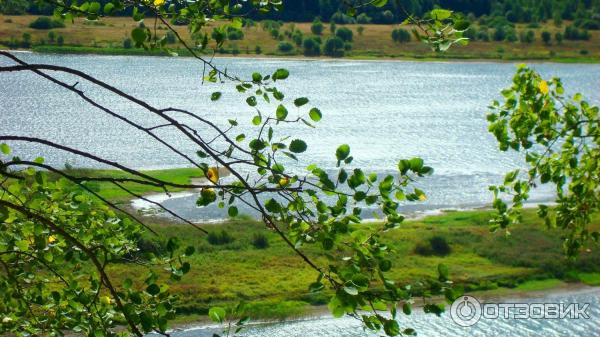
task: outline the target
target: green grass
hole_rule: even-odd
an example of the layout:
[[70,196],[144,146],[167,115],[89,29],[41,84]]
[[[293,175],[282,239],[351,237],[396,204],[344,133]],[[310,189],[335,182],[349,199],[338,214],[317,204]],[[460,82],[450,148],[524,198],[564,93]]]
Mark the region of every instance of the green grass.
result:
[[578,273],[577,276],[580,281],[587,285],[594,286],[599,286],[600,284],[600,273],[598,272],[591,273],[587,273],[583,272],[585,273]]
[[[600,256],[600,252],[593,250],[573,262],[563,257],[559,231],[546,231],[539,225],[533,210],[527,210],[524,217],[525,224],[512,227],[512,235],[508,237],[503,233],[490,233],[488,226],[491,213],[487,211],[453,212],[406,222],[401,228],[386,233],[383,239],[395,251],[392,255],[394,266],[389,274],[401,284],[436,277],[437,264],[443,263],[450,267],[450,278],[469,292],[488,290],[502,294],[510,289],[522,292],[548,289],[562,285],[577,272],[582,282],[593,284],[600,281],[600,266],[595,263]],[[160,250],[169,236],[180,238],[182,246],[193,245],[197,253],[191,257],[192,270],[180,282],[170,283],[170,289],[180,296],[179,312],[192,320],[206,313],[211,306],[231,307],[242,301],[247,303],[247,308],[261,318],[279,319],[300,316],[314,305],[326,304],[329,293],[312,294],[307,287],[318,275],[305,264],[272,232],[266,229],[262,223],[246,219],[237,219],[218,225],[204,225],[208,231],[228,231],[234,240],[224,245],[210,245],[202,232],[185,225],[155,223],[150,225],[159,233],[159,237],[143,236],[143,250]],[[421,256],[414,253],[414,245],[434,235],[445,237],[452,247],[452,253],[445,257]],[[145,273],[143,267],[127,264],[119,264],[111,267],[111,273],[119,280],[129,277],[141,281]],[[252,237],[258,233],[265,234],[270,244],[267,249],[256,249],[252,244]],[[328,262],[314,247],[307,246],[302,249],[321,266]],[[595,228],[600,223],[596,219]],[[583,271],[595,273],[579,273]]]
[[515,289],[519,291],[538,291],[551,289],[566,284],[562,281],[554,278],[542,280],[533,280],[524,282],[518,285]]
[[[197,168],[179,168],[175,169],[155,170],[146,170],[141,172],[155,178],[166,181],[179,184],[189,184],[193,178],[203,177],[203,172]],[[123,201],[132,197],[129,194],[117,186],[109,182],[87,182],[86,186],[92,189],[105,198],[115,201]],[[117,170],[101,169],[70,169],[65,171],[67,174],[79,177],[95,177],[118,178],[140,178],[132,174]],[[126,188],[137,194],[146,194],[154,192],[164,192],[163,188],[128,182],[121,184]],[[170,188],[171,193],[182,189],[174,188]]]
[[[600,267],[597,263],[600,253],[594,246],[584,247],[585,252],[575,260],[566,259],[563,253],[560,230],[547,230],[540,222],[533,210],[524,210],[523,224],[510,227],[511,236],[503,232],[489,233],[490,211],[448,211],[443,214],[405,222],[398,230],[386,232],[382,239],[392,250],[393,269],[388,273],[400,283],[411,283],[435,277],[438,263],[449,265],[451,280],[469,292],[488,290],[501,295],[511,290],[523,292],[548,289],[563,285],[565,281],[578,281],[592,285],[600,285]],[[222,224],[202,225],[209,232],[227,231],[234,240],[221,245],[210,245],[205,234],[188,225],[168,223],[157,218],[149,218],[150,225],[159,235],[144,234],[137,245],[142,252],[163,252],[168,237],[179,238],[182,247],[193,246],[197,252],[189,259],[193,269],[179,282],[171,282],[163,275],[171,290],[180,297],[178,310],[182,317],[178,321],[195,320],[201,315],[205,315],[212,306],[231,307],[242,301],[255,318],[276,319],[301,316],[313,306],[327,304],[329,293],[309,293],[308,286],[318,275],[292,252],[279,237],[260,222],[246,217],[239,217]],[[142,171],[156,178],[184,184],[203,174],[198,168]],[[446,256],[421,256],[415,253],[415,246],[434,236],[442,236],[449,244],[452,252]],[[120,285],[127,277],[140,284],[148,271],[139,265],[122,263],[111,266],[109,271]],[[123,201],[129,197],[126,193],[109,183],[95,182],[88,185],[103,196],[112,200]],[[132,176],[119,170],[69,169],[68,174],[81,176],[124,178]],[[327,260],[317,248],[306,246],[303,251],[320,265],[327,265]],[[126,187],[140,194],[160,192],[160,188],[128,183]],[[266,249],[256,249],[252,239],[258,234],[264,235],[270,243]],[[597,215],[593,220],[592,229],[600,228],[600,219]],[[375,222],[356,226],[381,226]]]

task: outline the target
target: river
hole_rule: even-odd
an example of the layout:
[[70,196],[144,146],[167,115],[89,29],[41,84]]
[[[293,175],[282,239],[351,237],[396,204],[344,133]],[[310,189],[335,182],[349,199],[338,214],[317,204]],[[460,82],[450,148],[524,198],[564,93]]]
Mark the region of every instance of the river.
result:
[[[355,160],[352,164],[380,174],[396,171],[398,159],[419,156],[435,169],[435,174],[417,183],[429,195],[426,202],[401,206],[404,212],[424,212],[449,208],[472,208],[487,205],[491,199],[488,186],[502,181],[503,173],[524,165],[517,154],[500,152],[494,139],[487,131],[486,114],[489,103],[494,99],[500,99],[499,91],[509,85],[517,67],[511,63],[314,60],[288,60],[237,58],[219,58],[214,62],[232,73],[247,77],[253,72],[271,73],[280,66],[290,69],[291,77],[279,85],[289,105],[293,98],[303,96],[310,98],[310,106],[318,106],[325,116],[315,129],[298,126],[281,126],[282,132],[308,141],[308,151],[296,162],[287,163],[296,171],[302,171],[310,162],[331,169],[335,166],[335,149],[340,143],[350,144]],[[180,167],[189,164],[140,132],[88,105],[77,97],[31,73],[7,73],[0,75],[0,86],[5,94],[0,97],[0,133],[37,136],[74,146],[133,167],[150,169]],[[225,126],[229,117],[240,121],[239,132],[252,133],[249,126],[254,110],[245,103],[246,95],[237,94],[232,84],[201,83],[202,68],[198,61],[189,58],[49,55],[23,53],[19,56],[28,62],[64,65],[87,72],[159,107],[173,106],[188,109]],[[533,67],[547,77],[561,76],[569,93],[582,92],[595,104],[599,102],[600,64],[574,64],[531,63]],[[83,81],[76,86],[95,99],[130,118],[147,126],[159,124],[158,120],[129,103]],[[214,207],[199,209],[195,207],[195,194],[184,194],[177,198],[164,201],[165,205],[194,221],[211,221],[226,217],[225,210]],[[57,151],[50,151],[34,144],[13,144],[15,153],[26,159],[43,155],[53,164],[94,167],[100,165]],[[165,128],[158,131],[162,137],[193,156],[197,148],[176,133]],[[552,189],[545,188],[532,194],[532,202],[548,201]],[[218,102],[211,102],[209,94],[220,90],[224,94]],[[203,132],[203,127],[188,118],[179,119]],[[80,81],[72,77],[59,75],[70,83]]]
[[[526,314],[509,309],[509,319],[505,318],[503,308],[497,311],[499,318],[494,319],[494,310],[488,308],[488,316],[482,316],[474,325],[466,327],[461,326],[452,321],[448,307],[446,312],[440,317],[425,313],[421,310],[416,310],[409,316],[399,315],[398,320],[402,329],[409,328],[415,329],[420,337],[438,337],[442,336],[463,337],[479,336],[492,337],[503,337],[507,336],[518,337],[597,337],[600,333],[600,288],[589,288],[578,290],[560,291],[555,293],[535,294],[531,293],[525,297],[505,298],[498,300],[489,300],[484,303],[502,303],[506,306],[510,304],[536,304],[540,309],[540,304],[577,304],[587,316],[581,315],[577,318],[549,319],[530,318],[540,314],[541,310],[528,308]],[[349,317],[335,319],[330,316],[323,316],[318,318],[280,322],[249,325],[241,334],[245,337],[373,337],[380,335],[367,332],[362,328],[360,321]],[[222,329],[213,325],[203,325],[175,331],[171,336],[176,337],[212,337],[214,333],[220,333]],[[519,315],[532,315],[528,318],[514,319]],[[585,304],[590,305],[583,311]]]

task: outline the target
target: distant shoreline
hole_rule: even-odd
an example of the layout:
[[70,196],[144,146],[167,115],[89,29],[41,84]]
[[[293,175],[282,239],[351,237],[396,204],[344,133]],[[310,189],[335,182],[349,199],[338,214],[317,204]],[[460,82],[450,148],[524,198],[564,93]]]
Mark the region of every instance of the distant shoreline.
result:
[[[397,61],[402,62],[410,61],[419,62],[448,62],[501,63],[515,63],[519,62],[532,63],[562,63],[585,64],[596,64],[600,63],[600,58],[590,57],[536,57],[532,58],[528,57],[510,57],[504,58],[475,55],[466,56],[462,55],[442,54],[438,57],[415,55],[409,54],[395,57],[385,56],[380,56],[352,55],[348,57],[334,58],[322,56],[316,57],[305,57],[298,55],[254,54],[240,54],[236,55],[226,54],[216,54],[215,58],[229,58],[233,59],[240,58],[277,60],[306,61],[321,61],[342,62],[346,61],[391,62]],[[8,51],[30,52],[44,54],[75,55],[125,56],[173,57],[164,51],[149,52],[142,49],[108,48],[83,47],[79,46],[45,46],[35,46],[30,49],[21,50],[17,49]],[[185,50],[178,50],[178,57],[192,58],[193,56]],[[206,57],[212,57],[212,55],[202,55]]]

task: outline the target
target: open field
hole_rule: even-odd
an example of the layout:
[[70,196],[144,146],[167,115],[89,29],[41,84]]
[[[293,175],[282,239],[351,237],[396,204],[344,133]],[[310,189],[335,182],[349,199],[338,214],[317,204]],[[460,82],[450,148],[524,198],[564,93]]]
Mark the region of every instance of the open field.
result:
[[[523,224],[511,228],[512,235],[508,236],[503,232],[490,233],[488,227],[491,211],[447,212],[443,215],[408,221],[399,229],[387,233],[383,238],[393,250],[394,267],[389,273],[400,283],[411,282],[436,277],[437,264],[442,263],[449,266],[451,279],[467,292],[488,291],[499,293],[537,291],[563,286],[569,282],[583,282],[590,285],[598,285],[600,251],[595,247],[584,249],[578,260],[568,260],[563,254],[559,232],[547,230],[539,225],[534,210],[526,210]],[[190,258],[192,269],[181,281],[170,284],[170,289],[181,298],[179,311],[183,316],[180,321],[198,320],[212,306],[233,306],[242,300],[255,318],[279,319],[304,315],[314,311],[316,307],[327,303],[328,293],[310,293],[307,287],[318,275],[300,260],[274,233],[266,229],[263,224],[247,218],[237,218],[223,224],[203,225],[211,233],[227,232],[231,238],[230,242],[218,245],[209,243],[206,235],[189,226],[164,222],[158,219],[150,219],[151,227],[159,233],[159,238],[149,235],[140,240],[140,249],[145,252],[161,252],[168,237],[177,237],[183,246],[194,246],[197,253]],[[422,256],[415,252],[416,245],[426,241],[433,236],[442,236],[450,245],[453,251],[447,256]],[[127,277],[140,282],[147,275],[143,267],[124,263],[112,266],[111,273],[121,282]],[[316,255],[317,249],[305,246],[304,251],[320,264],[327,264],[326,257]],[[269,243],[267,248],[256,246],[254,239],[260,235],[265,235]],[[593,227],[600,227],[600,220],[596,219]],[[376,224],[364,224],[360,226],[379,226]]]
[[[500,296],[514,292],[540,291],[565,286],[571,281],[600,286],[600,251],[597,246],[584,247],[576,260],[567,259],[563,253],[560,230],[547,230],[540,224],[534,209],[524,210],[523,224],[510,228],[511,236],[504,232],[490,233],[488,226],[492,211],[448,211],[441,215],[406,221],[399,229],[384,233],[383,239],[392,250],[393,268],[388,273],[401,284],[437,277],[437,267],[441,262],[449,267],[451,279],[467,292],[486,292]],[[169,282],[171,291],[180,297],[179,322],[198,320],[212,306],[233,306],[243,300],[254,318],[278,319],[309,314],[327,302],[329,293],[310,293],[307,286],[317,278],[315,271],[302,262],[277,235],[255,220],[241,216],[220,224],[201,225],[213,236],[226,232],[229,239],[219,243],[211,242],[207,235],[190,226],[154,217],[146,217],[147,222],[159,235],[146,234],[140,238],[138,245],[141,254],[164,252],[168,238],[174,237],[179,240],[182,247],[193,246],[197,252],[189,259],[193,269],[178,282]],[[140,284],[149,272],[145,267],[132,263],[118,263],[109,268],[117,284],[122,284],[127,277]],[[157,178],[184,183],[203,175],[198,169],[169,169],[143,172]],[[451,248],[450,254],[443,256],[418,253],[416,247],[426,243],[434,236],[443,238]],[[72,175],[100,177],[129,177],[129,174],[112,170],[71,169],[68,173]],[[105,197],[122,202],[127,202],[127,196],[121,191],[103,183],[94,187]],[[327,258],[317,255],[318,249],[308,246],[302,249],[319,264],[327,265]],[[127,183],[129,188],[141,194],[154,193],[158,189]],[[600,216],[593,220],[592,228],[600,228]],[[257,244],[257,237],[266,238],[267,244]],[[380,226],[376,222],[357,226]]]
[[[529,28],[525,25],[516,25],[517,36],[520,31],[532,30],[536,33],[534,43],[508,42],[489,42],[475,41],[464,47],[453,47],[448,53],[438,54],[431,52],[427,46],[414,40],[407,43],[394,43],[391,38],[391,32],[398,25],[344,25],[353,31],[352,51],[348,52],[346,57],[363,59],[382,58],[408,58],[431,59],[441,58],[472,59],[535,59],[571,62],[596,62],[600,57],[600,31],[590,31],[591,39],[587,41],[573,41],[565,40],[560,44],[553,40],[550,45],[545,45],[541,38],[541,32],[545,30],[553,34],[564,31],[567,21],[559,28],[550,23],[537,28]],[[138,24],[129,17],[108,17],[99,22],[89,22],[83,19],[77,19],[74,24],[68,23],[66,27],[53,29],[56,35],[63,35],[65,45],[59,46],[49,41],[48,30],[38,30],[27,27],[36,17],[28,15],[23,16],[0,16],[0,44],[8,45],[11,40],[20,40],[25,32],[31,34],[32,49],[44,52],[70,53],[135,54],[145,53],[140,50],[123,48],[123,41],[129,37],[129,32]],[[269,31],[262,28],[259,21],[255,26],[243,28],[244,39],[235,41],[227,41],[219,52],[228,54],[255,55],[256,46],[260,47],[262,56],[302,56],[301,47],[295,47],[291,52],[283,53],[276,50],[280,41],[272,37]],[[283,40],[294,44],[285,32],[295,30],[301,31],[305,37],[311,36],[310,23],[286,23],[280,29]],[[190,38],[185,27],[177,27],[178,32],[186,39]],[[166,27],[157,24],[156,31],[159,36],[166,34]],[[329,25],[325,24],[322,40],[326,40],[330,36]],[[170,44],[173,50],[184,56],[188,54],[185,50],[179,50],[177,44]],[[145,25],[154,30],[154,21],[147,19]],[[358,26],[363,26],[363,34],[358,33]]]

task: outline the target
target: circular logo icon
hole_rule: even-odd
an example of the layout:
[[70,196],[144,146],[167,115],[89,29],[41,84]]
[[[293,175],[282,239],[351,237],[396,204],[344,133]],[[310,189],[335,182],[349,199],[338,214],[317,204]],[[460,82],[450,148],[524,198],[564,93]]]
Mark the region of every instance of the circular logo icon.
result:
[[473,325],[478,322],[482,315],[482,310],[480,302],[475,298],[471,296],[462,296],[454,301],[451,307],[450,312],[451,317],[454,322],[459,325],[463,327],[468,327]]

